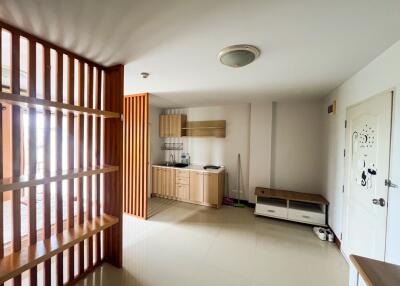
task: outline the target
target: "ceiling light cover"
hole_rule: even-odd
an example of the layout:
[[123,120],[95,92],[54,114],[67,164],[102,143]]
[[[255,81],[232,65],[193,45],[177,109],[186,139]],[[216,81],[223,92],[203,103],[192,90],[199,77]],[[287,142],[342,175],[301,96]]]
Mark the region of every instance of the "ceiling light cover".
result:
[[257,47],[249,45],[234,45],[225,48],[221,50],[218,56],[219,59],[222,64],[232,67],[242,67],[251,63],[260,55],[260,51]]

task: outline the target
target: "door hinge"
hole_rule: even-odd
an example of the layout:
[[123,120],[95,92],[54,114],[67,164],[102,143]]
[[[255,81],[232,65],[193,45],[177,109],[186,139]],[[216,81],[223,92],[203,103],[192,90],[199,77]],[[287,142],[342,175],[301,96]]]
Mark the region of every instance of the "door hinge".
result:
[[343,237],[342,233],[340,233],[340,239],[342,242],[342,237]]
[[345,125],[344,123],[346,129],[347,127],[347,120],[345,120]]
[[344,190],[345,188],[343,184],[342,189],[342,193],[344,193]]
[[346,149],[344,149],[344,157],[346,157]]

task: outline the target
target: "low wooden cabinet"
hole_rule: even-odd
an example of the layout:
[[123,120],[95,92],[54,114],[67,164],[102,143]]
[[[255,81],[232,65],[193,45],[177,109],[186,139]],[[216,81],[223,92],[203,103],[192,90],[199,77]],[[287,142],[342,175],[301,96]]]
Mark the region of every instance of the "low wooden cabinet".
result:
[[182,114],[164,115],[160,115],[159,126],[159,136],[163,138],[172,137],[181,137],[185,135],[185,130],[181,129],[186,126],[186,119],[187,119],[186,115]]
[[203,205],[215,207],[219,208],[222,204],[224,189],[224,178],[225,174],[224,170],[217,172],[212,172],[189,169],[178,169],[169,167],[157,166],[153,166],[152,170],[152,194],[155,196]]

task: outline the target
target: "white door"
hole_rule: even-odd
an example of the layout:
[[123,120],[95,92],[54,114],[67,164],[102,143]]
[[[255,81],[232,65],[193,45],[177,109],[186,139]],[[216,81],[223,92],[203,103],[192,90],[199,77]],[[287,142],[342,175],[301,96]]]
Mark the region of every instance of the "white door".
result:
[[354,254],[384,261],[386,232],[387,208],[388,188],[385,184],[385,180],[388,179],[389,174],[392,107],[392,92],[386,92],[375,96],[347,110],[345,181],[345,201],[343,244],[343,251],[347,256]]

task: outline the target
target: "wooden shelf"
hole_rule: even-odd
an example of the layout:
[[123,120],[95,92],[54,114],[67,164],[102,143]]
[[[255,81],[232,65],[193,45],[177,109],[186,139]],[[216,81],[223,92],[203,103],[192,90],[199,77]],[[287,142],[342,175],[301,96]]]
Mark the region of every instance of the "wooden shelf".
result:
[[0,284],[2,284],[8,280],[19,275],[37,265],[66,250],[84,240],[118,223],[118,218],[108,215],[104,215],[95,218],[92,222],[77,226],[71,229],[64,230],[62,233],[52,236],[48,239],[40,241],[33,245],[0,259]]
[[329,203],[324,197],[318,194],[314,194],[302,193],[290,191],[280,190],[265,188],[257,187],[255,193],[255,195],[259,197],[270,198],[274,198],[283,199],[291,201],[296,201],[310,203],[320,204],[324,205],[328,205]]
[[353,264],[364,281],[366,285],[371,286],[392,286],[399,285],[400,277],[400,266],[388,263],[367,258],[354,255],[350,255],[350,259]]
[[72,179],[99,174],[114,172],[119,170],[118,166],[107,166],[90,167],[83,169],[79,169],[67,170],[52,174],[49,176],[40,175],[28,176],[23,176],[16,178],[7,178],[0,180],[0,192],[22,189],[22,188],[31,187],[44,184],[70,179]]
[[97,117],[110,118],[120,118],[120,113],[99,110],[75,105],[58,102],[42,99],[24,96],[10,93],[0,92],[0,102],[19,106],[25,108],[34,108],[46,110],[54,110],[73,113],[78,114],[83,114],[92,115]]

